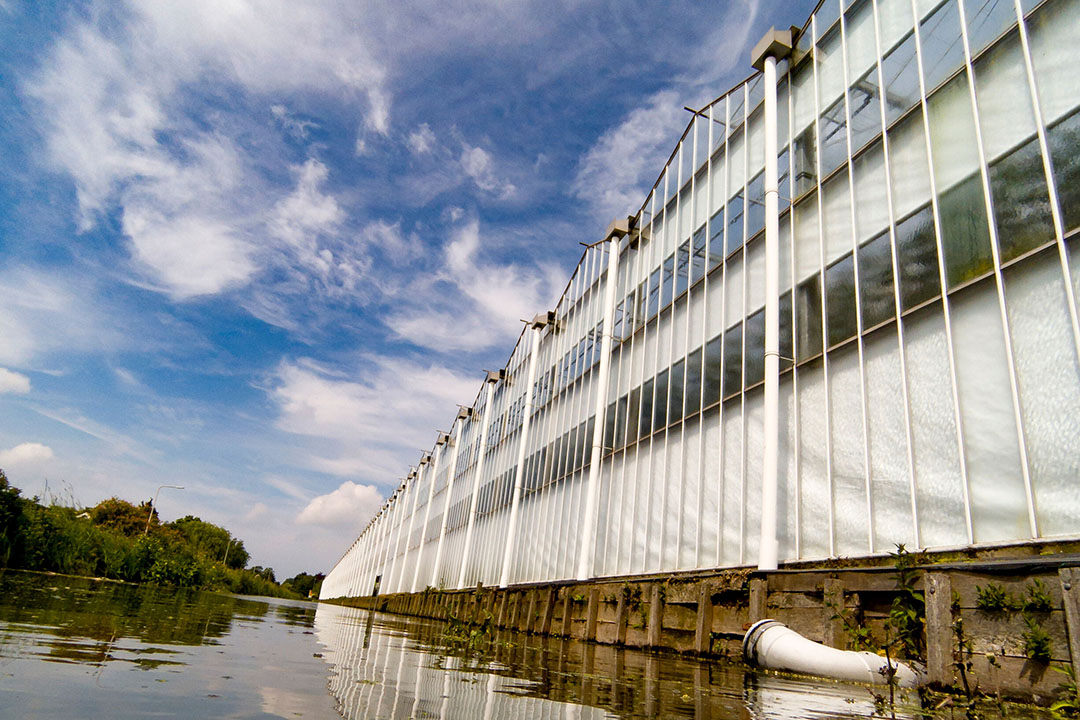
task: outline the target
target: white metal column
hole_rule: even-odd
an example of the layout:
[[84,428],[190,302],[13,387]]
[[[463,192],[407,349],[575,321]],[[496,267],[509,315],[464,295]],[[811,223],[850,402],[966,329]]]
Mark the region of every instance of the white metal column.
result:
[[606,270],[604,305],[601,326],[601,345],[595,397],[595,413],[584,519],[581,530],[577,576],[579,580],[585,580],[593,575],[597,527],[597,507],[599,500],[601,465],[605,427],[612,341],[612,333],[618,269],[619,239],[629,232],[629,220],[613,222],[608,231],[608,260]]
[[535,316],[531,324],[533,338],[531,346],[524,407],[521,430],[520,442],[511,507],[499,586],[505,588],[508,584],[511,559],[513,555],[517,531],[517,520],[519,515],[524,466],[527,450],[530,421],[533,410],[537,358],[543,330],[547,323],[547,314]]
[[763,463],[758,570],[775,570],[778,565],[777,515],[778,494],[779,372],[779,249],[776,85],[776,60],[785,56],[791,51],[791,31],[778,32],[771,29],[753,50],[753,65],[764,71],[764,148],[765,162],[764,183],[766,272],[765,277],[765,314]]

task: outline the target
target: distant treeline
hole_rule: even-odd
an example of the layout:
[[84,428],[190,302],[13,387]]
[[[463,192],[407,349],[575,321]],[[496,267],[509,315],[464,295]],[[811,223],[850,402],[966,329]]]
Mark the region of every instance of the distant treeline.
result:
[[0,469],[0,567],[6,567],[121,580],[131,582],[226,591],[240,594],[295,598],[317,595],[323,576],[304,573],[278,584],[272,568],[246,567],[250,557],[242,541],[233,537],[228,530],[190,515],[168,523],[161,523],[149,500],[138,505],[113,497],[87,509],[23,498],[19,489],[11,486],[4,472]]

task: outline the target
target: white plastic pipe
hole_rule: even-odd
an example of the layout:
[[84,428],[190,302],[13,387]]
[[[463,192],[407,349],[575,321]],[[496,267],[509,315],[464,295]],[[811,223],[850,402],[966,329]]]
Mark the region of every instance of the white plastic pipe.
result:
[[[890,662],[885,657],[869,652],[847,651],[829,647],[805,638],[782,623],[771,619],[765,619],[754,624],[745,634],[742,646],[744,660],[749,664],[765,668],[854,682],[881,685],[888,684]],[[918,687],[925,683],[923,669],[892,660],[891,666],[895,674],[895,684],[902,688]]]

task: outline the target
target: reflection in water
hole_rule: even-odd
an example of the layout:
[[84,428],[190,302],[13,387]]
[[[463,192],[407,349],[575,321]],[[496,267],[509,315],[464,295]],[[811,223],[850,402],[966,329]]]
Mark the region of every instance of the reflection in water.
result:
[[[497,632],[476,652],[444,641],[445,625],[329,605],[319,605],[315,621],[316,632],[336,673],[328,685],[345,718],[443,718],[691,718],[698,720],[797,718],[861,718],[875,715],[875,699],[868,688],[847,684],[818,683],[755,673],[732,663],[713,663],[566,640]],[[914,708],[901,706],[886,715],[902,719],[917,717]]]

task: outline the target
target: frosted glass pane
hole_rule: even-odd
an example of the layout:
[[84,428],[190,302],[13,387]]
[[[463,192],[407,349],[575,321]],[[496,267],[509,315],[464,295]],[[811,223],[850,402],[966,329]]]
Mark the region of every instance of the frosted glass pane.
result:
[[744,132],[739,132],[729,139],[727,191],[727,197],[733,197],[743,190],[745,179],[745,136]]
[[830,33],[818,44],[816,54],[819,89],[818,98],[818,108],[822,111],[833,103],[842,93],[844,89],[844,78],[842,60],[841,38],[837,28]]
[[916,11],[920,19],[924,17],[939,4],[941,0],[915,0]]
[[825,399],[822,361],[817,360],[798,369],[799,445],[799,471],[800,493],[799,508],[801,557],[806,558],[820,558],[829,556],[829,528],[831,500],[826,473],[826,444]]
[[759,388],[747,394],[745,399],[746,431],[746,458],[744,504],[745,511],[743,529],[743,560],[751,564],[757,560],[760,537],[761,507],[761,487],[763,479],[763,438],[764,404],[763,389]]
[[1046,4],[1028,20],[1032,59],[1044,122],[1049,126],[1080,104],[1080,77],[1076,65],[1076,28],[1080,26],[1080,5],[1070,0],[1055,0]]
[[725,308],[724,312],[725,322],[725,327],[729,327],[738,322],[744,317],[743,304],[743,258],[741,253],[729,259],[726,269],[725,290]]
[[794,208],[794,221],[795,225],[794,236],[796,271],[796,282],[801,281],[819,271],[821,266],[820,254],[817,199],[814,195],[807,198]]
[[747,316],[765,305],[765,248],[763,240],[758,240],[747,247],[746,255],[747,261],[747,303],[746,312]]
[[884,156],[881,144],[877,143],[860,156],[854,163],[855,210],[857,239],[860,243],[874,236],[888,225],[888,205],[887,201]]
[[829,363],[831,412],[833,515],[835,525],[836,555],[860,554],[868,551],[868,514],[866,496],[862,407],[857,347],[850,345],[838,352],[831,353]]
[[708,198],[708,173],[704,170],[695,177],[694,194],[694,221],[692,230],[702,226],[706,221],[709,215]]
[[851,217],[851,205],[848,175],[846,171],[842,171],[823,186],[823,217],[822,230],[825,241],[825,264],[828,265],[831,261],[852,250],[853,244]]
[[789,214],[782,218],[779,224],[779,263],[780,269],[779,288],[780,294],[792,288],[792,248],[791,225],[791,215]]
[[748,123],[749,142],[748,147],[748,176],[752,177],[764,168],[764,128],[763,111],[758,111],[751,116]]
[[980,120],[985,155],[988,161],[992,161],[1036,133],[1035,123],[1018,32],[1013,32],[978,61],[974,68]]
[[723,479],[720,465],[721,429],[721,416],[719,410],[714,410],[704,415],[703,476],[704,500],[702,504],[701,547],[699,562],[703,567],[713,567],[719,564],[720,521],[722,509],[723,487]]
[[913,23],[910,0],[879,0],[877,4],[882,55],[886,53],[904,37],[913,27]]
[[890,163],[889,169],[893,196],[894,216],[898,221],[929,200],[931,196],[930,184],[923,119],[921,113],[913,113],[888,132]]
[[966,76],[962,74],[950,82],[928,100],[928,112],[934,174],[938,193],[942,193],[978,169],[978,153],[975,141],[975,128]]
[[644,336],[645,339],[643,351],[643,378],[648,378],[655,374],[656,362],[656,352],[658,340],[658,336],[655,329],[657,325],[651,325],[646,330]]
[[607,521],[604,526],[604,557],[603,574],[613,574],[617,571],[618,541],[621,518],[627,513],[624,504],[623,481],[623,453],[616,453],[609,462],[610,470],[610,480]]
[[[721,209],[727,196],[726,192],[725,155],[721,151],[712,161],[710,180],[711,186],[710,190],[712,199],[709,210],[710,215]],[[714,228],[713,233],[717,232]]]
[[742,470],[743,465],[742,444],[742,424],[740,403],[736,401],[725,404],[723,408],[723,470],[722,515],[720,546],[720,564],[728,566],[740,563],[741,520],[743,505]]
[[793,374],[786,374],[781,378],[779,388],[779,425],[777,478],[778,486],[777,527],[779,548],[778,557],[782,560],[792,560],[797,558],[795,550],[798,528],[796,523],[798,502],[796,477],[797,469],[797,459],[794,454],[796,429],[795,424],[795,397],[793,391]]
[[921,546],[928,547],[968,543],[967,537],[962,482],[956,435],[944,322],[940,303],[935,303],[905,318],[905,354],[914,448],[918,519]]
[[1057,535],[1075,533],[1080,524],[1080,433],[1076,433],[1076,421],[1080,416],[1080,378],[1061,265],[1057,251],[1049,251],[1006,270],[1005,283],[1029,464],[1041,535]]
[[646,565],[647,570],[658,571],[661,567],[664,539],[665,497],[668,486],[668,474],[667,452],[663,440],[663,435],[658,435],[652,440],[651,459],[651,468],[649,478],[649,504],[647,514],[648,551]]
[[868,430],[871,467],[871,506],[874,535],[874,550],[879,552],[893,549],[894,545],[901,543],[911,547],[914,541],[903,392],[899,350],[895,326],[889,326],[866,337],[864,346],[869,424]]
[[876,48],[873,9],[873,2],[867,1],[858,6],[855,10],[847,15],[845,23],[846,48],[848,64],[848,81],[852,82],[859,77],[876,62]]
[[692,213],[693,207],[691,191],[687,188],[680,194],[679,201],[679,231],[677,236],[669,237],[669,250],[673,249],[673,245],[681,242],[689,237],[693,230],[693,218]]
[[703,487],[700,481],[700,473],[699,462],[700,458],[699,445],[701,439],[699,418],[687,421],[683,435],[682,469],[685,486],[685,491],[681,514],[682,522],[682,529],[680,541],[679,567],[684,568],[698,568],[698,560],[700,517],[704,507]]
[[634,523],[632,533],[631,567],[635,571],[639,572],[645,569],[648,535],[648,518],[650,497],[649,478],[651,470],[651,449],[648,441],[638,444],[638,450],[636,458],[635,503]]
[[794,90],[793,100],[793,136],[799,135],[805,128],[811,124],[815,117],[813,64],[808,61],[795,71],[792,82]]
[[[704,339],[703,335],[705,304],[704,300],[705,296],[702,287],[698,285],[697,289],[691,290],[688,315],[687,347],[690,352],[702,345]],[[719,307],[714,312],[719,315]]]
[[995,287],[992,282],[984,281],[953,296],[952,311],[959,400],[969,483],[975,541],[982,542],[1028,537],[1027,503],[1024,490],[1019,449],[1010,390],[1006,351]]
[[706,339],[711,339],[724,330],[723,323],[725,314],[723,306],[724,295],[723,288],[724,272],[718,271],[709,276],[707,280],[708,289],[708,307],[706,315]]

